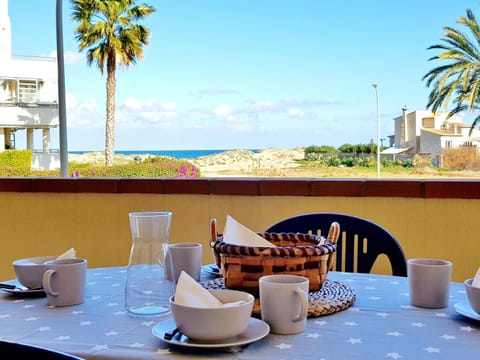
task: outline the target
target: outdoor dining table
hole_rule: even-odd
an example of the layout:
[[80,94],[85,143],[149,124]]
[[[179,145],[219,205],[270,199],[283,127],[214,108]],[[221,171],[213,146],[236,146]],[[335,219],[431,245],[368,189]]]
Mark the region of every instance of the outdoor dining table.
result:
[[0,292],[0,340],[23,343],[69,353],[87,359],[192,359],[196,358],[241,359],[403,359],[461,359],[478,358],[480,351],[480,322],[473,317],[466,317],[457,312],[457,305],[466,303],[467,299],[463,283],[451,283],[449,307],[441,309],[427,309],[410,306],[407,278],[384,275],[330,272],[327,278],[346,284],[354,290],[356,299],[352,306],[332,314],[309,318],[305,332],[293,335],[279,335],[269,334],[263,338],[240,348],[222,349],[172,347],[152,334],[152,328],[162,321],[171,321],[171,318],[149,317],[137,317],[128,315],[124,308],[125,267],[90,268],[87,273],[86,301],[76,306],[57,308],[48,307],[46,297],[24,297],[14,296],[4,291]]

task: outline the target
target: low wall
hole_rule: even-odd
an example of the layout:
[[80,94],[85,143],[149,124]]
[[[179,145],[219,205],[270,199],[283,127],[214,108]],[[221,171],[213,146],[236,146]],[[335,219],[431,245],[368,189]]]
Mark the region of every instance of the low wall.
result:
[[[15,277],[11,264],[14,259],[35,256],[59,254],[71,247],[75,247],[78,256],[87,258],[91,267],[127,265],[131,243],[128,218],[128,212],[146,210],[169,210],[173,212],[171,242],[201,242],[204,246],[204,263],[214,262],[208,243],[210,239],[210,218],[216,217],[222,230],[227,213],[255,231],[263,231],[272,224],[286,217],[308,212],[339,212],[366,218],[387,228],[400,242],[407,257],[429,257],[453,260],[453,278],[458,282],[473,276],[480,265],[480,245],[477,239],[477,216],[480,212],[480,181],[391,181],[387,180],[233,179],[158,180],[150,179],[29,179],[13,179],[1,178],[0,183],[0,222],[2,230],[2,250],[0,254],[0,281]],[[375,272],[389,273],[389,266],[382,262],[375,267]]]

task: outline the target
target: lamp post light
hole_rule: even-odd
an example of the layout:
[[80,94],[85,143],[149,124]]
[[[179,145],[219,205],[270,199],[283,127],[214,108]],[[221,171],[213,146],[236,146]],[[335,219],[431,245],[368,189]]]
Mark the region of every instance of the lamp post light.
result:
[[377,122],[377,176],[379,179],[380,175],[380,121],[379,102],[378,85],[377,83],[373,83],[372,85],[374,89],[376,97],[376,102]]

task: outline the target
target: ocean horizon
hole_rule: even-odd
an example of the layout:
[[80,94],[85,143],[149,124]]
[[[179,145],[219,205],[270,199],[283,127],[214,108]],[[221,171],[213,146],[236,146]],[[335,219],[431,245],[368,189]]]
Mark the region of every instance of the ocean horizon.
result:
[[[115,150],[115,155],[146,155],[146,154],[154,156],[166,156],[176,158],[187,158],[191,159],[226,152],[224,151],[235,150],[233,149],[202,149],[198,150]],[[85,151],[69,151],[68,154],[78,154],[80,155],[88,153],[97,152],[104,152],[104,150],[87,150]],[[248,150],[257,153],[259,149],[241,149],[244,150]]]

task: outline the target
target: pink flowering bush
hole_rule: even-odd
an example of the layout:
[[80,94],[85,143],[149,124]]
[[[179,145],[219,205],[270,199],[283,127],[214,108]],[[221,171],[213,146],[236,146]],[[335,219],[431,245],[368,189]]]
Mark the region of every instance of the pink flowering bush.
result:
[[116,165],[108,167],[104,166],[87,166],[73,163],[69,165],[69,172],[72,177],[110,177],[133,178],[196,178],[200,176],[199,169],[194,165],[186,161],[165,157],[157,157],[153,158],[149,158],[145,161],[140,163],[133,163],[126,165]]

